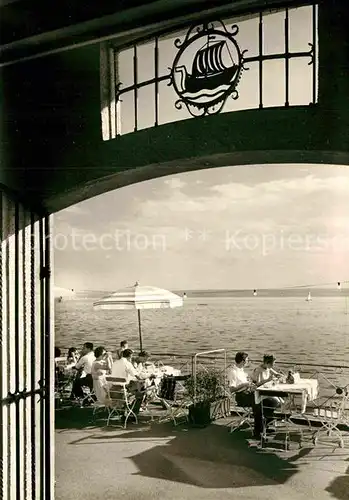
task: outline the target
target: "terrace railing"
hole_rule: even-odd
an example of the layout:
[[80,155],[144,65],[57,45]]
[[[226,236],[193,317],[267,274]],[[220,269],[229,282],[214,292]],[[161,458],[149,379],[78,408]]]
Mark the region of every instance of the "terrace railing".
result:
[[[298,363],[293,360],[278,362],[276,368],[283,372],[291,370],[295,370],[300,373],[302,378],[316,378],[319,382],[319,397],[317,402],[336,401],[341,399],[343,392],[349,390],[349,365],[333,364]],[[194,366],[194,358],[196,365],[195,371],[206,370],[212,368],[224,371],[233,365],[233,357],[227,357],[225,348],[205,352],[201,352],[199,356],[192,354],[186,354],[170,352],[158,352],[152,353],[152,358],[155,363],[159,365],[169,365],[180,370],[184,374],[193,374]],[[261,360],[252,358],[246,372],[250,372],[253,366],[257,366]],[[117,352],[113,352],[114,357]]]

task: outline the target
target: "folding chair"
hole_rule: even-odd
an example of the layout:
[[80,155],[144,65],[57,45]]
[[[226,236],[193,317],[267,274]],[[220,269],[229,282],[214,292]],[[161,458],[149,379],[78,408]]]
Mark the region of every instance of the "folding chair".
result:
[[181,382],[180,377],[168,376],[164,376],[161,382],[158,397],[165,410],[165,414],[159,419],[158,423],[163,423],[172,420],[175,427],[184,418],[187,423],[188,421],[188,408],[191,403],[185,396],[185,389]]
[[159,402],[158,393],[158,387],[154,384],[151,385],[146,387],[143,392],[144,396],[140,411],[144,415],[149,415],[152,421],[154,420],[154,416],[151,404]]
[[252,406],[248,406],[244,407],[238,405],[236,401],[236,393],[227,393],[231,403],[231,412],[236,416],[233,420],[228,423],[228,427],[230,430],[230,434],[240,429],[246,424],[253,435],[254,429],[254,421],[253,410]]
[[[298,445],[301,449],[304,438],[304,432],[308,431],[309,428],[296,424],[293,420],[302,416],[302,413],[289,413],[289,404],[287,400],[288,393],[278,392],[279,393],[272,392],[268,395],[267,391],[261,398],[261,412],[263,424],[263,429],[261,435],[261,440],[260,444],[262,449],[270,441],[282,443],[285,451],[289,451],[289,447],[291,435],[299,435]],[[268,402],[269,398],[273,398],[277,396],[281,404],[280,407],[271,406]]]
[[314,447],[321,440],[324,434],[329,438],[337,437],[340,448],[344,448],[345,440],[349,439],[349,410],[348,406],[349,400],[349,393],[346,391],[340,401],[333,402],[331,406],[326,406],[326,404],[314,408],[311,420],[320,423],[320,428],[313,433],[313,441]]
[[133,412],[136,401],[135,396],[130,396],[126,387],[126,380],[121,378],[107,376],[105,380],[109,383],[106,388],[107,392],[106,405],[108,412],[107,427],[111,419],[115,415],[120,418],[125,417],[123,428],[126,429],[128,418],[133,415],[137,424],[138,422],[137,415]]
[[70,394],[72,385],[75,377],[75,374],[70,373],[66,373],[65,370],[66,363],[59,362],[58,364],[56,361],[55,370],[55,399],[61,403],[65,400],[69,399]]
[[92,404],[94,405],[97,399],[95,393],[93,389],[92,390],[88,387],[83,387],[84,397],[79,399],[79,401],[80,407],[84,407],[86,404],[87,403]]

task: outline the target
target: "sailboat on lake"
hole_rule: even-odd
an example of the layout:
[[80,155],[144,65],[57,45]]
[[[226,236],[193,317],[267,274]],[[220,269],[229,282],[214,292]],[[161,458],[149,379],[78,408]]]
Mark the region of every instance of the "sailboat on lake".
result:
[[233,65],[229,67],[226,67],[223,60],[223,49],[228,48],[226,40],[221,40],[210,45],[206,45],[197,51],[192,66],[192,73],[189,74],[185,66],[180,66],[176,68],[177,72],[181,73],[181,86],[183,91],[194,94],[204,90],[212,90],[217,89],[223,85],[230,85],[238,70],[239,66],[232,61]]
[[305,299],[307,302],[311,302],[312,300],[311,292],[309,292],[307,298]]

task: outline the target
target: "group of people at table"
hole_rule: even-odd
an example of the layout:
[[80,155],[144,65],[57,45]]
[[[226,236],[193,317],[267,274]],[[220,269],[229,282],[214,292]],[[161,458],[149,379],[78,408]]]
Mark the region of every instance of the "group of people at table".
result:
[[[235,357],[235,362],[232,367],[228,370],[227,377],[230,390],[234,395],[237,406],[251,408],[254,416],[254,429],[255,437],[259,438],[264,429],[268,433],[272,433],[276,431],[271,424],[274,420],[274,416],[275,410],[285,402],[283,398],[288,398],[289,408],[303,415],[306,411],[308,401],[315,401],[318,396],[318,379],[313,379],[301,378],[299,374],[294,370],[289,370],[287,375],[274,369],[275,359],[273,355],[264,355],[261,365],[256,368],[250,376],[246,373],[245,368],[249,361],[247,352],[238,352]],[[294,399],[295,395],[301,398],[301,408],[298,409]]]
[[[99,403],[105,404],[108,393],[107,389],[110,385],[106,379],[107,376],[124,380],[129,393],[133,394],[136,399],[135,405],[132,411],[136,414],[140,411],[144,398],[144,389],[155,383],[157,371],[153,363],[148,362],[150,355],[145,351],[139,352],[138,356],[134,356],[133,350],[129,349],[127,341],[122,341],[117,352],[116,360],[114,361],[111,353],[107,351],[104,347],[100,346],[95,349],[92,343],[85,342],[79,356],[76,348],[70,348],[68,352],[66,363],[64,367],[65,373],[77,374],[73,380],[72,386],[71,399],[78,399],[84,397],[83,387],[88,387],[90,391],[94,390],[94,395]],[[55,359],[57,360],[60,354],[59,349],[56,348]]]
[[[264,355],[262,364],[254,370],[252,376],[249,376],[245,370],[245,368],[249,361],[247,352],[238,352],[235,356],[235,362],[231,368],[227,370],[227,378],[230,391],[235,394],[235,400],[237,405],[241,407],[248,407],[252,408],[254,417],[254,431],[255,437],[259,439],[263,429],[263,419],[261,402],[257,402],[255,391],[261,386],[275,380],[280,380],[284,378],[284,374],[277,372],[274,368],[275,359],[273,355]],[[263,403],[265,421],[268,429],[269,421],[273,421],[274,411],[282,404],[282,399],[276,396],[264,397]]]
[[[76,348],[69,348],[65,370],[76,374],[73,381],[71,395],[72,399],[84,397],[83,386],[88,387],[93,391],[98,403],[105,404],[108,393],[106,388],[110,386],[105,377],[109,376],[124,380],[129,393],[134,394],[136,401],[133,410],[136,415],[141,410],[145,397],[145,389],[154,385],[159,375],[153,363],[149,362],[150,355],[145,351],[139,352],[138,356],[134,356],[133,350],[129,349],[127,341],[122,341],[117,352],[116,361],[112,359],[112,354],[103,347],[97,347],[94,351],[92,343],[85,343],[79,357]],[[268,426],[268,422],[273,420],[275,411],[283,401],[279,396],[269,395],[263,397],[263,416],[261,400],[257,398],[258,389],[269,382],[276,381],[286,383],[288,381],[284,374],[275,370],[274,365],[275,359],[273,355],[264,355],[261,365],[254,370],[250,377],[245,370],[249,360],[247,352],[237,352],[233,364],[227,371],[227,380],[230,392],[235,396],[236,404],[241,407],[252,407],[254,418],[254,429],[255,437],[259,438],[263,430],[263,425]],[[59,348],[55,354],[56,359],[60,355]]]

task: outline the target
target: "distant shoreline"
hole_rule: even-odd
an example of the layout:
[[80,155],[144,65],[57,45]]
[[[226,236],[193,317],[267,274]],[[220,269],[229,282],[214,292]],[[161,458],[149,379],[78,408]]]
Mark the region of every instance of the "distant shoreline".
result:
[[[181,296],[185,293],[188,299],[193,298],[207,298],[211,297],[232,298],[252,298],[256,300],[259,298],[281,298],[304,297],[305,300],[310,290],[313,299],[320,297],[336,297],[344,299],[349,296],[349,289],[343,288],[341,290],[324,288],[312,288],[293,289],[263,289],[257,290],[257,296],[253,297],[253,290],[250,289],[246,290],[237,289],[233,290],[224,289],[188,290],[171,290],[175,293]],[[99,298],[113,292],[109,291],[83,290],[81,291],[76,291],[75,299],[82,298]]]

